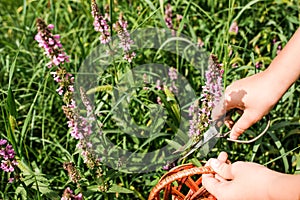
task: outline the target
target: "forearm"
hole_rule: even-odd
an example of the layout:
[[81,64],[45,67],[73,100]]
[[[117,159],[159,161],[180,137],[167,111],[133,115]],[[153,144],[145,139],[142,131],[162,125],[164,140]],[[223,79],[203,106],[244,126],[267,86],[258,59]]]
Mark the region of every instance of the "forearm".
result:
[[269,187],[269,193],[271,198],[270,199],[278,200],[283,199],[296,200],[300,200],[300,175],[295,175],[281,174],[274,180],[272,186]]
[[265,72],[267,73],[270,78],[270,80],[274,80],[272,82],[274,88],[273,89],[277,91],[279,98],[283,95],[292,84],[299,78],[300,74],[300,28],[298,28],[298,29],[283,49],[272,62],[268,68]]

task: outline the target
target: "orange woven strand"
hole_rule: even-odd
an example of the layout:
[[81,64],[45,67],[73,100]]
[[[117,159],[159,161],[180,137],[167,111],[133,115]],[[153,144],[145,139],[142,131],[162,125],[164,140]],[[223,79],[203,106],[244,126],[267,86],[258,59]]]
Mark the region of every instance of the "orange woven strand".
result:
[[[201,198],[201,196],[209,196],[208,192],[202,187],[199,187],[202,181],[201,177],[195,182],[190,176],[197,175],[215,173],[209,166],[203,167],[196,167],[191,164],[185,164],[172,169],[162,177],[156,186],[152,190],[149,195],[148,200],[160,200],[160,192],[164,190],[164,194],[163,196],[164,200],[170,199],[171,194],[176,200],[193,200]],[[190,190],[187,195],[182,194],[180,191],[184,183]],[[177,181],[179,185],[177,186],[172,186],[173,181]],[[209,198],[214,199],[216,198]]]

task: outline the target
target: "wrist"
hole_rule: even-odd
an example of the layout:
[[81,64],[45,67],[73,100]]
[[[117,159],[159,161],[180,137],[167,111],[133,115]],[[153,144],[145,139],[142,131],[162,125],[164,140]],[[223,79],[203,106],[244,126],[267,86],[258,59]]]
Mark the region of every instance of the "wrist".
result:
[[269,185],[268,189],[269,199],[273,199],[275,200],[280,199],[299,200],[300,198],[300,175],[293,175],[277,173],[272,182],[273,183]]
[[261,87],[266,93],[265,99],[266,103],[270,109],[279,101],[289,87],[289,84],[287,83],[283,84],[281,80],[282,78],[277,71],[268,68],[268,69],[262,72],[261,71],[261,76],[259,78],[263,80],[261,83],[262,83]]
[[270,75],[273,81],[270,81],[274,83],[277,88],[274,89],[279,89],[282,95],[286,92],[293,83],[299,78],[300,74],[300,64],[299,57],[300,35],[300,28],[299,28],[283,49],[275,58],[265,72]]

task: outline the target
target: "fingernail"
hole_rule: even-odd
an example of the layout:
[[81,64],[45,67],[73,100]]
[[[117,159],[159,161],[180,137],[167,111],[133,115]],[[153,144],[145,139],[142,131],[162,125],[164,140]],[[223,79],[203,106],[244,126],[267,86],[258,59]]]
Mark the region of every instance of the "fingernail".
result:
[[231,136],[230,139],[235,140],[237,140],[237,137],[235,136]]
[[234,133],[234,136],[232,132],[230,135],[230,139],[236,140],[238,138]]
[[214,168],[218,168],[220,166],[221,162],[219,160],[215,159],[211,161],[211,167]]

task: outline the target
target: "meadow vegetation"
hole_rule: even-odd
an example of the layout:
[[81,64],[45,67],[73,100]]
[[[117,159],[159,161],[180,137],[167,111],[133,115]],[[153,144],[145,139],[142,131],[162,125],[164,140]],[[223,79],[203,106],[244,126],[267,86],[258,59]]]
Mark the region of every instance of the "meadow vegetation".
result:
[[[18,0],[14,1],[2,0],[0,4],[0,113],[0,151],[10,151],[10,161],[15,169],[1,167],[0,199],[60,199],[65,191],[75,199],[102,199],[146,199],[151,189],[166,171],[163,166],[147,173],[127,173],[111,168],[95,158],[89,163],[77,144],[83,145],[82,141],[74,138],[68,125],[68,120],[61,106],[71,104],[57,92],[59,85],[52,77],[57,67],[47,68],[49,60],[35,39],[37,32],[37,18],[43,19],[47,25],[53,23],[52,33],[60,35],[60,41],[71,62],[64,62],[62,67],[76,78],[77,74],[85,60],[96,46],[104,45],[99,32],[95,30],[90,0],[44,0],[34,1]],[[103,16],[107,13],[108,32],[116,38],[122,31],[123,23],[116,24],[120,17],[127,22],[127,29],[129,33],[145,28],[161,28],[185,35],[200,48],[216,56],[223,72],[222,82],[225,87],[235,80],[258,73],[266,69],[272,60],[285,45],[300,24],[300,5],[298,0],[269,0],[265,1],[255,0],[249,1],[243,0],[197,1],[187,0],[157,1],[145,0],[141,1],[127,0],[119,1],[96,1]],[[179,123],[178,110],[187,108],[179,108],[174,97],[175,91],[160,90],[154,85],[144,85],[148,88],[138,88],[129,105],[129,115],[134,118],[135,123],[147,129],[150,119],[151,110],[159,104],[158,97],[169,113],[162,130],[151,136],[150,139],[132,137],[125,132],[131,131],[129,126],[122,127],[122,122],[128,120],[128,115],[117,119],[111,116],[113,111],[111,90],[127,71],[146,62],[153,63],[158,61],[167,65],[186,78],[199,98],[205,81],[191,65],[175,55],[171,55],[167,52],[150,49],[146,51],[136,50],[134,56],[125,46],[124,50],[126,59],[116,60],[102,75],[98,83],[101,87],[95,92],[97,101],[95,117],[99,122],[101,130],[114,144],[128,150],[146,152],[161,148],[171,139]],[[230,161],[244,160],[256,162],[278,171],[293,174],[300,173],[300,86],[298,80],[287,92],[270,113],[271,126],[263,137],[252,144],[238,144],[219,139],[216,145],[205,157],[200,157],[203,161],[217,156],[220,151],[228,152]],[[264,122],[251,126],[250,134],[262,131]],[[199,164],[200,153],[196,152],[186,160]],[[78,113],[87,116],[86,111],[79,110]],[[240,139],[248,139],[249,135],[245,134]],[[2,153],[1,162],[7,161]],[[15,149],[13,154],[9,148]]]

